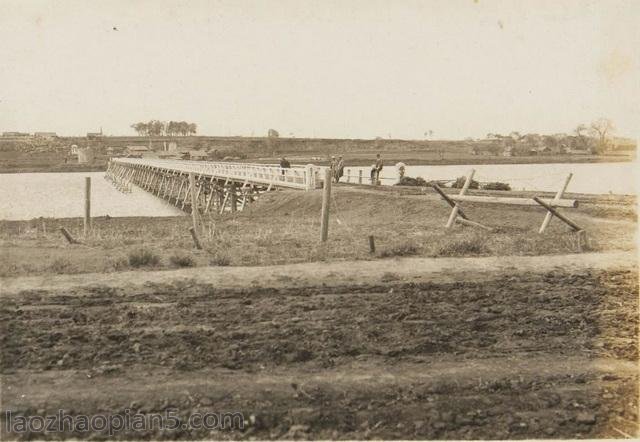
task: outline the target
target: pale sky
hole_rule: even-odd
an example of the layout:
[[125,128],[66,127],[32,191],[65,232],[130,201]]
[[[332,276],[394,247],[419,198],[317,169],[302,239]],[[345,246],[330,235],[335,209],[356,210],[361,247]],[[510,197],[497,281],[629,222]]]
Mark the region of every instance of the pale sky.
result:
[[619,135],[640,137],[640,1],[588,0],[428,1],[269,0],[259,1],[134,1],[0,0],[0,131],[55,131],[65,136],[103,129],[107,135],[132,134],[131,123],[153,119],[197,122],[200,135],[265,135],[269,127],[277,129],[281,136],[359,138],[387,137],[417,139],[431,129],[435,138],[483,137],[489,132],[570,132],[578,125],[604,116],[614,120]]

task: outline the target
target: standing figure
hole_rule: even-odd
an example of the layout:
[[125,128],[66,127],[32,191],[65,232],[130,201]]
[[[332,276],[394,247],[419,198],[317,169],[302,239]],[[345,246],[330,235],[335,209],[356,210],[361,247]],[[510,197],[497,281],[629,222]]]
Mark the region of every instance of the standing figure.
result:
[[287,169],[291,167],[290,162],[284,157],[282,157],[280,161],[280,167],[282,170],[282,180],[284,180],[285,173],[285,169]]
[[344,161],[342,156],[339,156],[336,168],[335,175],[335,182],[337,183],[343,175],[344,173]]
[[375,184],[378,185],[380,184],[380,174],[383,168],[383,161],[381,158],[380,154],[377,154],[376,159],[375,167],[376,171]]
[[396,165],[396,166],[398,173],[398,182],[401,182],[405,174],[405,169],[406,165],[404,163],[400,162],[399,161]]

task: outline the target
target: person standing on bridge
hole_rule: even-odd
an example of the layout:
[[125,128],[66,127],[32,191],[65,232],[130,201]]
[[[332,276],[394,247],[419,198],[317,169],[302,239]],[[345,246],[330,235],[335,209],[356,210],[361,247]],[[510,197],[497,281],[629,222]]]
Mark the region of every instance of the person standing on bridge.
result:
[[282,171],[283,180],[286,172],[285,169],[287,169],[291,167],[290,162],[284,157],[282,157],[280,161],[280,166],[282,170]]
[[335,181],[337,184],[342,176],[343,176],[344,172],[344,161],[342,156],[339,156],[335,172]]

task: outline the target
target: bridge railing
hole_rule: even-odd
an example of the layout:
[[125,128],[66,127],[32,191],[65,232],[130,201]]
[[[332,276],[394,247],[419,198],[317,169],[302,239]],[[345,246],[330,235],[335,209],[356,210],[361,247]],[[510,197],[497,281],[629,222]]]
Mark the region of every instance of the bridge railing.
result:
[[302,166],[293,166],[289,168],[282,168],[278,166],[257,164],[179,160],[132,158],[113,158],[112,162],[164,169],[209,176],[261,184],[303,189],[314,189],[316,184],[316,172],[312,165]]

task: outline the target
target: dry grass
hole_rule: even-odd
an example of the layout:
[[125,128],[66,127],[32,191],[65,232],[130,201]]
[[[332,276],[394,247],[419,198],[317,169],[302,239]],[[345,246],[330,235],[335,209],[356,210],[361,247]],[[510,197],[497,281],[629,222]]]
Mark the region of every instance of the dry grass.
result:
[[[242,213],[209,216],[201,236],[206,250],[196,251],[189,233],[190,217],[146,218],[95,218],[93,230],[88,238],[82,238],[82,219],[15,221],[0,221],[0,243],[3,249],[0,259],[0,276],[58,273],[109,272],[126,270],[135,267],[173,268],[183,266],[265,265],[330,260],[366,260],[398,256],[452,256],[531,255],[573,253],[578,251],[576,235],[555,219],[544,236],[536,233],[545,213],[536,207],[465,204],[465,212],[470,218],[496,228],[492,233],[458,225],[449,230],[444,228],[450,209],[440,200],[423,196],[399,196],[387,191],[355,190],[337,186],[332,203],[329,240],[326,244],[319,243],[321,192],[278,192],[267,194]],[[577,209],[562,210],[587,230],[590,248],[595,251],[619,249],[631,250],[635,243],[635,208],[629,201],[616,204],[608,200],[605,205],[593,201]],[[83,245],[68,245],[57,230],[62,225],[81,241]],[[375,235],[377,255],[369,254],[368,235]]]

